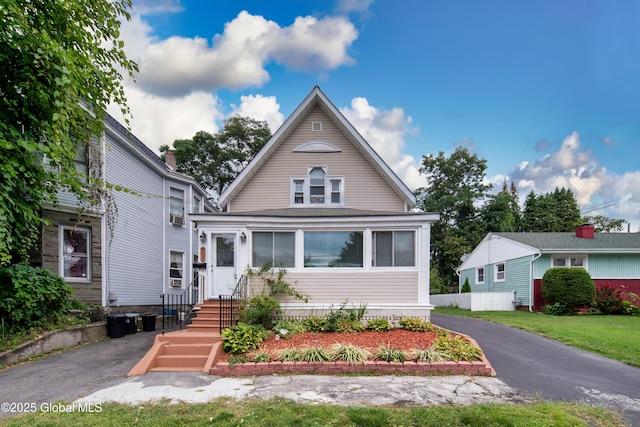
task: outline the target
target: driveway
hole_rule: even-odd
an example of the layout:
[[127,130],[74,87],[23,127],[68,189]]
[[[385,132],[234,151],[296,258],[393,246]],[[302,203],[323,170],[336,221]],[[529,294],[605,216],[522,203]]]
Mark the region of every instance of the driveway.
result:
[[436,325],[472,336],[478,342],[497,373],[498,378],[521,394],[539,396],[547,400],[560,401],[585,402],[606,406],[625,413],[634,425],[640,426],[640,369],[629,366],[619,362],[571,347],[531,333],[484,320],[432,314],[431,321]]

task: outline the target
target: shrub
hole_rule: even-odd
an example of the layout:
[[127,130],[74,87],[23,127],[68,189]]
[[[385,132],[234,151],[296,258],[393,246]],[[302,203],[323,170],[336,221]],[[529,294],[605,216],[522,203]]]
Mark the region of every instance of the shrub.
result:
[[267,336],[267,331],[260,325],[253,325],[240,322],[235,326],[224,330],[221,335],[223,342],[223,348],[225,352],[232,354],[243,354],[258,348]]
[[636,306],[635,306],[629,301],[626,301],[626,300],[622,302],[621,311],[622,314],[627,315],[636,316],[640,316],[640,307]]
[[271,357],[269,353],[265,351],[259,351],[254,354],[253,355],[250,360],[253,362],[258,363],[267,363],[271,361]]
[[420,332],[433,332],[434,329],[430,322],[425,321],[417,317],[405,317],[400,320],[400,324],[403,329],[411,331]]
[[466,280],[465,281],[461,289],[461,293],[470,293],[471,291],[471,289],[468,277],[464,279]]
[[560,303],[566,305],[569,310],[573,311],[577,308],[589,305],[592,301],[595,295],[595,285],[587,271],[582,268],[568,268],[556,267],[546,271],[542,280],[542,293],[545,300],[548,304]]
[[557,302],[551,305],[545,305],[543,308],[543,312],[548,315],[567,315],[572,313],[572,310],[570,309],[564,304]]
[[391,325],[389,321],[385,318],[378,318],[374,319],[370,319],[367,323],[366,328],[373,331],[380,332],[385,332],[390,330],[391,329]]
[[[292,335],[307,332],[306,328],[301,320],[295,319],[283,319],[279,320],[273,328],[274,331],[282,337],[287,338]],[[282,330],[288,331],[283,334]]]
[[302,361],[302,350],[294,347],[285,348],[278,351],[277,359],[282,362],[295,362]]
[[346,308],[346,301],[336,310],[332,310],[326,317],[326,322],[323,331],[336,332],[338,329],[339,323],[344,320],[355,322],[355,321],[360,322],[366,313],[366,304],[360,304],[359,306],[355,307]]
[[429,363],[445,361],[447,356],[444,352],[437,350],[432,347],[425,349],[413,349],[410,354],[411,358],[416,361],[421,362],[425,362]]
[[311,363],[316,362],[322,362],[331,361],[332,357],[331,353],[323,347],[306,347],[301,349],[300,360],[302,361]]
[[459,335],[447,338],[441,337],[436,339],[432,345],[433,349],[446,355],[447,360],[456,361],[468,361],[468,362],[480,360],[482,359],[482,354],[481,350]]
[[391,347],[390,345],[385,345],[383,344],[378,347],[375,357],[376,360],[390,362],[404,362],[408,358],[406,353],[400,349]]
[[62,278],[45,269],[19,264],[6,267],[0,269],[0,316],[6,319],[9,327],[18,330],[25,330],[58,320],[65,315],[74,305],[73,288],[66,284]]
[[621,291],[608,284],[604,284],[596,289],[596,293],[591,306],[593,307],[603,314],[622,314],[623,299]]
[[325,326],[327,322],[326,318],[321,317],[317,317],[313,317],[305,318],[303,321],[303,325],[308,332],[321,332],[325,330]]
[[342,333],[353,333],[362,332],[365,328],[359,320],[345,319],[339,319],[337,323],[336,330],[335,332]]
[[275,317],[282,313],[282,309],[279,302],[269,295],[259,294],[250,298],[247,305],[242,312],[240,316],[241,321],[248,324],[261,325],[266,329],[271,329],[273,326]]
[[340,361],[344,361],[350,364],[361,363],[365,363],[371,354],[368,350],[361,348],[351,344],[343,345],[345,344],[336,343],[332,348],[331,354],[333,360]]

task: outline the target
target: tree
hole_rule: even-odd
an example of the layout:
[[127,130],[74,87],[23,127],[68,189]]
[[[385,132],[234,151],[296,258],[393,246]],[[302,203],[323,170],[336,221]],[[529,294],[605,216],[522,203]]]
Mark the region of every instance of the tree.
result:
[[436,158],[432,155],[423,156],[420,172],[426,176],[428,187],[417,190],[418,206],[427,212],[440,212],[440,220],[432,226],[433,264],[448,287],[458,283],[455,271],[459,265],[462,254],[469,252],[484,236],[484,228],[480,220],[477,206],[486,196],[487,191],[491,190],[491,185],[485,183],[486,160],[473,155],[465,147],[457,147],[448,159],[441,151]]
[[582,222],[587,223],[593,224],[596,232],[602,232],[623,231],[623,226],[627,221],[623,219],[613,219],[600,215],[594,216],[587,216],[583,217]]
[[522,224],[522,231],[529,232],[567,232],[575,230],[575,227],[581,223],[580,212],[578,208],[577,202],[571,190],[563,188],[561,189],[556,188],[552,193],[537,195],[532,191],[527,197],[523,211]]
[[173,149],[166,145],[160,147],[160,152],[174,151],[178,171],[189,175],[196,179],[203,187],[213,192],[217,195],[221,194],[240,172],[244,169],[271,137],[271,133],[265,121],[258,121],[247,117],[233,116],[225,120],[222,130],[215,135],[201,130],[191,139],[176,140],[173,144]]
[[518,230],[520,219],[520,211],[517,200],[517,196],[514,196],[515,187],[512,182],[512,192],[509,192],[505,183],[503,189],[499,194],[489,196],[489,200],[483,207],[481,211],[481,215],[485,228],[485,232],[513,232]]
[[0,152],[0,266],[24,260],[36,240],[41,225],[40,210],[43,203],[56,203],[59,189],[73,190],[83,201],[89,198],[91,188],[103,188],[76,170],[74,162],[78,148],[84,145],[90,148],[91,138],[102,134],[107,105],[112,102],[120,104],[124,114],[129,115],[122,85],[122,72],[132,75],[137,69],[136,64],[126,58],[119,36],[119,17],[129,18],[130,0],[4,0],[0,12]]

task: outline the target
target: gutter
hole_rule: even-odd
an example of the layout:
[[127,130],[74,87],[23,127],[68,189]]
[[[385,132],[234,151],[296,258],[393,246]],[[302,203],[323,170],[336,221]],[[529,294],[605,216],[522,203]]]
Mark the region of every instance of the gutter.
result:
[[541,257],[542,253],[540,252],[536,254],[536,255],[530,262],[530,279],[529,300],[529,311],[533,313],[533,293],[534,285],[533,268],[533,264],[537,259]]

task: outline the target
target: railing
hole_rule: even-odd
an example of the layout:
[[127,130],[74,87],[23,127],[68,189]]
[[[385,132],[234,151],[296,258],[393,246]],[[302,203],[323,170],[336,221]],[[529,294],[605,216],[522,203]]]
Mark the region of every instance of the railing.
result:
[[191,318],[193,312],[193,308],[198,301],[199,293],[199,274],[195,271],[192,282],[179,294],[168,294],[164,293],[161,295],[162,301],[162,331],[163,335],[166,329],[178,327],[180,331]]
[[248,289],[248,281],[246,275],[242,275],[239,279],[235,288],[231,295],[219,295],[220,325],[220,333],[226,328],[230,327],[236,324],[237,320],[237,313],[245,302],[247,297]]

